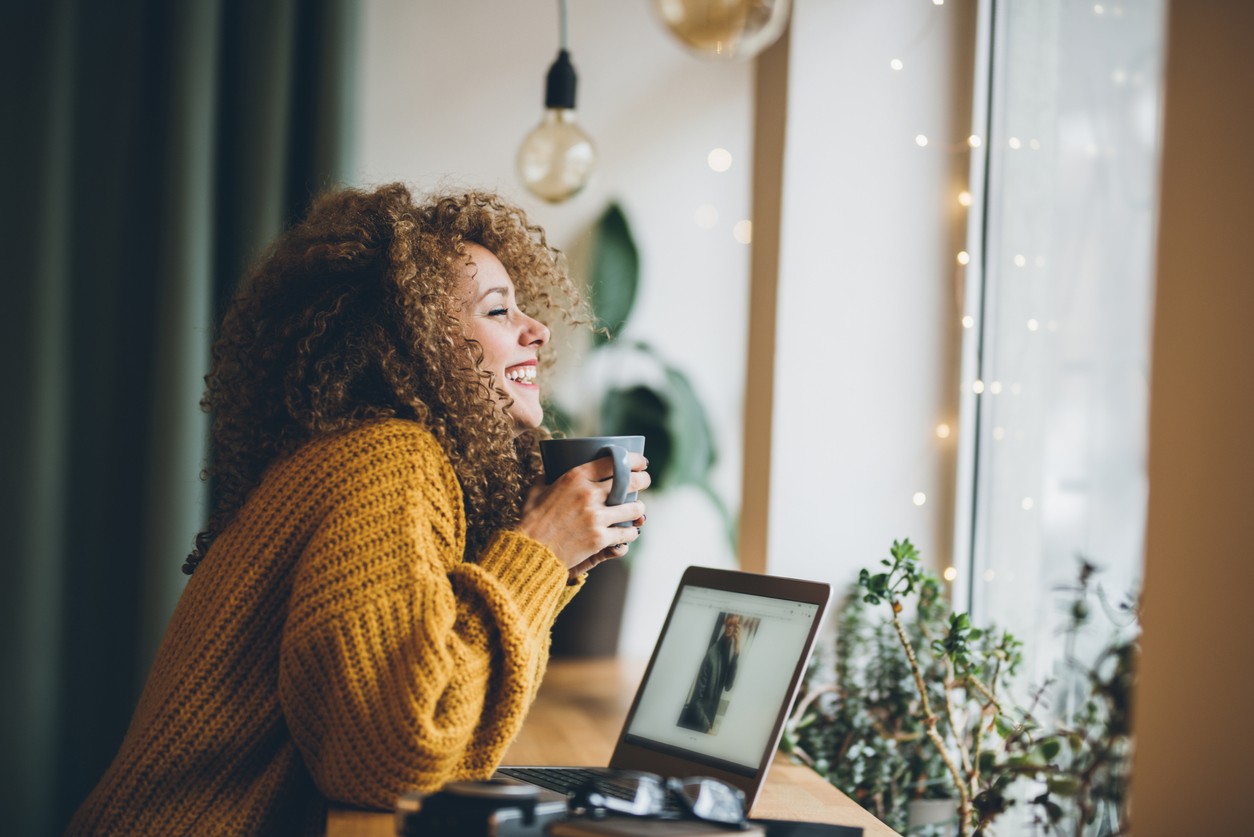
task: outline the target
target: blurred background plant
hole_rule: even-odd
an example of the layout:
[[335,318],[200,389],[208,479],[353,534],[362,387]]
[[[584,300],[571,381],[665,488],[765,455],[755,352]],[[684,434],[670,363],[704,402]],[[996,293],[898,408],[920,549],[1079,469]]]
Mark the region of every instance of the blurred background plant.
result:
[[584,273],[595,323],[592,345],[578,361],[578,374],[565,391],[546,401],[546,425],[557,435],[645,435],[653,495],[687,484],[699,489],[717,509],[734,553],[737,523],[725,502],[712,485],[710,476],[718,457],[714,433],[697,392],[685,371],[646,341],[630,339],[629,321],[640,284],[640,255],[622,206],[612,202],[593,225]]
[[[572,253],[576,275],[586,275],[586,287],[595,323],[591,346],[576,346],[575,373],[552,391],[545,403],[546,425],[557,436],[644,435],[652,484],[647,500],[651,504],[670,491],[685,485],[695,488],[715,508],[732,555],[736,552],[737,520],[712,483],[711,475],[718,458],[714,432],[695,388],[685,371],[646,341],[631,339],[629,322],[640,285],[640,255],[626,215],[617,203],[611,203],[594,224],[585,253]],[[636,543],[627,558],[601,564],[591,573],[586,589],[565,608],[555,624],[551,652],[558,657],[598,657],[616,654],[628,590],[628,570],[648,549],[648,537]]]
[[[1127,797],[1132,741],[1129,713],[1139,638],[1133,601],[1112,607],[1094,581],[1097,567],[1082,558],[1076,582],[1058,591],[1064,600],[1065,655],[1052,678],[1023,696],[1016,678],[1021,660],[1019,641],[1006,632],[974,627],[967,614],[948,612],[939,581],[920,566],[918,550],[906,539],[895,543],[877,573],[865,568],[838,616],[834,645],[810,669],[805,698],[797,705],[786,731],[784,747],[899,832],[910,834],[989,835],[993,824],[1017,806],[1018,813],[1002,820],[1007,829],[1049,834],[1108,835],[1127,833]],[[1089,659],[1082,659],[1080,650],[1091,633],[1094,598],[1109,615],[1112,630]],[[940,817],[922,812],[930,800],[942,800]]]

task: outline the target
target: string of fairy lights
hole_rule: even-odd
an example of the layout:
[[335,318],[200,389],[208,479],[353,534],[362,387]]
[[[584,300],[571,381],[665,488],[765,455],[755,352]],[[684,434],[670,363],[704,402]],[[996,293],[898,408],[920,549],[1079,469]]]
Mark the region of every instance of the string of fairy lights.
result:
[[[972,156],[972,165],[980,163],[977,155],[993,153],[986,138],[975,132],[953,142],[940,140],[923,132],[913,134],[913,143],[919,149],[934,153]],[[975,377],[960,382],[960,396],[1018,396],[1024,393],[1024,385],[1018,381],[986,380]],[[887,56],[886,65],[892,73],[908,73],[910,56],[914,47],[930,35],[937,21],[936,14],[924,16],[920,30],[903,43],[907,45],[897,54]],[[1041,139],[1011,135],[996,142],[997,153],[1030,153],[1043,151]],[[703,203],[694,210],[693,219],[699,228],[712,230],[720,226],[721,217],[718,209],[713,203]],[[733,156],[726,148],[716,147],[708,152],[706,162],[710,170],[721,174],[733,169]],[[970,223],[970,213],[983,211],[980,199],[968,188],[961,188],[953,198],[965,213],[962,223]],[[966,249],[959,249],[954,255],[956,266],[955,280],[960,288],[965,286],[967,269],[975,269],[972,254]],[[988,438],[994,443],[1024,439],[1025,431],[997,424],[987,430]],[[1030,333],[1053,333],[1059,330],[1058,321],[1038,316],[1029,316],[1022,325]],[[732,238],[746,246],[752,242],[752,223],[747,217],[730,224]],[[1016,253],[1008,260],[1014,269],[1045,268],[1045,257]],[[934,425],[934,438],[944,441],[956,438],[958,434],[954,418],[945,418]],[[1117,4],[1094,3],[1091,10],[1095,16],[1123,17],[1125,8]],[[978,310],[959,310],[959,323],[964,331],[976,330]],[[1022,496],[1017,501],[1022,512],[1031,513],[1037,506],[1036,497]],[[915,507],[924,507],[928,502],[927,492],[920,490],[912,492],[910,499]],[[955,567],[949,566],[942,572],[945,580],[954,581],[959,573]],[[932,6],[945,7],[945,0],[930,0]],[[1117,72],[1113,80],[1117,85],[1126,81]],[[986,580],[992,581],[992,570],[984,572]]]
[[[914,143],[919,148],[954,154],[988,153],[984,137],[972,133],[961,141],[950,143],[938,142],[921,132],[914,135]],[[984,380],[977,376],[960,383],[960,394],[978,397],[1024,394],[1024,385],[1016,381],[1008,383],[996,379]],[[1012,135],[997,143],[997,148],[1009,153],[1042,151],[1042,143],[1038,138]],[[1031,334],[1059,332],[1058,320],[1029,315],[1022,325]],[[1008,439],[1023,440],[1026,432],[1021,428],[1009,429],[1000,422],[987,431],[992,443],[999,443]],[[1042,254],[1031,258],[1025,253],[1016,253],[1008,260],[1015,270],[1031,267],[1045,269],[1046,261]],[[1126,12],[1120,4],[1093,3],[1091,13],[1096,17],[1122,18]],[[965,287],[965,273],[973,261],[971,253],[964,249],[955,253],[958,287]],[[981,211],[976,198],[969,189],[961,189],[956,196],[957,204],[965,210]],[[957,434],[950,421],[944,419],[935,426],[935,438],[946,441]],[[1029,494],[1018,497],[1017,506],[1025,513],[1032,513],[1037,507],[1037,499]],[[965,332],[977,327],[976,315],[962,311],[960,325]],[[1128,72],[1117,68],[1110,79],[1115,86],[1123,86],[1129,82]],[[888,65],[893,72],[906,72],[906,62],[899,56],[889,58]],[[951,583],[958,578],[958,569],[951,565],[943,570],[942,576]],[[911,498],[915,506],[924,506],[928,499],[923,491],[916,491]],[[981,574],[985,581],[992,582],[997,575],[991,567]],[[931,0],[934,6],[944,6],[944,0]],[[1090,155],[1098,155],[1098,149],[1093,147],[1089,149]]]
[[[985,138],[975,133],[955,142],[939,142],[920,131],[914,135],[914,144],[919,148],[947,154],[967,154],[985,153]],[[997,396],[1004,394],[1018,395],[1023,392],[1022,383],[1014,382],[1007,385],[999,380],[985,381],[977,377],[960,384],[960,395]],[[955,281],[959,287],[966,287],[966,271],[972,262],[971,252],[963,248],[955,252],[956,272]],[[1024,150],[1039,151],[1042,146],[1037,138],[1007,137],[1005,147],[1013,152]],[[956,203],[965,211],[981,211],[976,198],[968,188],[961,188],[955,196]],[[937,422],[934,429],[936,439],[944,441],[957,435],[951,419]],[[964,331],[974,330],[977,324],[975,315],[966,311],[960,311],[960,325]],[[906,61],[900,56],[892,56],[887,63],[893,73],[906,73]],[[1003,442],[1009,434],[1004,426],[997,425],[989,432],[993,443]],[[954,582],[958,577],[958,568],[950,564],[941,572],[945,581]],[[914,506],[924,507],[928,499],[925,491],[915,491],[910,499]],[[1022,511],[1029,512],[1035,507],[1035,499],[1026,495],[1019,501]],[[1026,324],[1029,331],[1036,332],[1042,328],[1041,321],[1032,317]],[[1012,260],[1015,266],[1021,268],[1027,264],[1027,256],[1017,253]],[[984,572],[985,581],[992,581],[995,576],[994,571],[990,569]],[[1056,330],[1057,324],[1050,320],[1045,326],[1050,331]],[[1024,430],[1015,430],[1015,438],[1023,439]],[[946,0],[931,0],[934,6],[943,6]],[[1043,257],[1037,257],[1037,267],[1043,267]],[[970,305],[964,294],[962,306]],[[969,224],[969,215],[965,215],[964,222]],[[978,159],[972,159],[972,165],[978,164]]]
[[[714,147],[707,155],[706,162],[710,170],[719,174],[727,173],[733,167],[733,156],[726,148]],[[707,202],[698,206],[694,212],[694,219],[698,227],[709,230],[717,227],[721,216],[716,206]],[[752,243],[752,223],[750,219],[742,218],[733,223],[730,231],[733,239],[744,246]]]

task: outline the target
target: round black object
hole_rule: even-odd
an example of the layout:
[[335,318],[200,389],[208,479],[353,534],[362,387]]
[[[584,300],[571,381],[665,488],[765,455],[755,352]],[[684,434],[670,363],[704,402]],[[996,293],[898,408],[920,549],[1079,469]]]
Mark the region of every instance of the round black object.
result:
[[489,780],[454,782],[448,783],[442,789],[441,793],[478,800],[495,800],[503,802],[516,802],[522,800],[536,800],[540,794],[537,786],[502,778],[494,778]]
[[508,779],[491,779],[482,781],[453,782],[446,785],[439,791],[423,798],[419,809],[405,817],[401,832],[404,837],[432,837],[450,835],[469,837],[486,837],[499,834],[540,835],[547,820],[537,817],[537,803],[540,797],[540,788]]

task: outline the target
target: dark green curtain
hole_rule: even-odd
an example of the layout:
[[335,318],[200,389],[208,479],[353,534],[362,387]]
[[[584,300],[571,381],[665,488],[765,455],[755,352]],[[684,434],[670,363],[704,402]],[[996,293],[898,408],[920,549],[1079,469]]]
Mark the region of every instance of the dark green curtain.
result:
[[207,421],[198,408],[214,324],[246,264],[317,191],[347,175],[349,107],[356,33],[352,0],[0,0],[0,211],[0,365],[0,653],[0,816],[5,834],[56,834],[101,774],[119,745],[166,621],[184,584],[180,566],[207,514],[206,487],[198,478],[207,456]]

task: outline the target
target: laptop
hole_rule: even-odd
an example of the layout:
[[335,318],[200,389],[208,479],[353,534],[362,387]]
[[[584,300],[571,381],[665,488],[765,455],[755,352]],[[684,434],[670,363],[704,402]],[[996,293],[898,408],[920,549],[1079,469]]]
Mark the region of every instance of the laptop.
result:
[[608,769],[537,766],[502,766],[496,774],[565,793],[586,781],[589,775],[612,776],[614,771],[644,771],[668,777],[712,776],[744,791],[746,811],[751,809],[764,782],[809,659],[831,595],[830,585],[819,582],[692,566],[684,572],[654,650],[618,738]]

